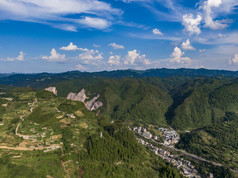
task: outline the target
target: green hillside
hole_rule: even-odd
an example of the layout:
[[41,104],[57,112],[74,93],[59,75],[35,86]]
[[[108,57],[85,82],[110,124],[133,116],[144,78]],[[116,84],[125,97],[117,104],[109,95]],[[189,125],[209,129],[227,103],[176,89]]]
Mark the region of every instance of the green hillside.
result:
[[224,122],[219,124],[215,124],[211,126],[207,126],[200,129],[197,129],[189,133],[181,135],[181,139],[177,146],[179,148],[184,149],[190,152],[201,156],[210,160],[217,161],[229,166],[237,170],[238,164],[238,151],[237,153],[238,147],[238,114],[230,113],[224,118]]
[[[56,86],[59,96],[66,97],[68,93],[73,92],[78,93],[82,88],[86,89],[87,96],[93,97],[98,93],[102,96],[98,99],[103,102],[104,106],[100,110],[103,115],[108,118],[112,120],[120,120],[124,122],[131,123],[140,123],[155,124],[166,125],[165,113],[168,109],[168,107],[172,104],[172,100],[164,83],[161,79],[157,78],[133,79],[128,78],[122,79],[117,79],[90,78],[86,79],[75,79],[58,82],[52,84],[51,86]],[[171,86],[168,83],[167,86]]]
[[[138,145],[133,135],[127,130],[128,126],[143,126],[147,128],[172,127],[182,135],[177,147],[207,159],[215,161],[237,170],[237,144],[238,86],[237,79],[222,77],[196,77],[172,76],[163,78],[153,77],[148,78],[138,77],[123,78],[79,77],[73,77],[71,72],[64,80],[59,73],[57,80],[50,79],[33,82],[35,89],[29,88],[16,88],[12,86],[0,86],[0,123],[4,124],[0,129],[1,133],[0,137],[2,146],[18,147],[22,145],[28,148],[39,145],[46,149],[49,144],[59,145],[64,149],[45,153],[38,149],[30,157],[35,157],[39,153],[40,159],[47,153],[46,159],[50,158],[49,162],[54,161],[59,165],[59,169],[52,170],[56,176],[62,173],[66,175],[65,169],[69,170],[69,174],[78,176],[82,174],[86,177],[121,175],[118,177],[137,177],[149,175],[153,177],[160,176],[163,171],[169,174],[177,174],[174,169],[165,165],[163,161],[155,157],[147,150]],[[100,93],[99,99],[104,105],[97,110],[90,113],[81,102],[70,101],[65,98],[70,92],[78,93],[83,87],[90,99]],[[20,156],[27,160],[29,155],[24,155],[18,150],[3,150],[2,153],[5,163],[14,167],[25,166],[28,171],[39,175],[39,172],[34,172],[35,168],[30,169],[29,165],[26,161],[22,165],[21,161],[17,162],[14,156]],[[23,141],[21,137],[15,135],[16,129],[20,122],[19,129],[22,135],[33,135],[37,133],[34,144]],[[45,87],[57,87],[58,97],[51,93],[43,90]],[[44,170],[44,175],[51,174],[48,169],[39,167],[38,170]],[[35,100],[34,108],[31,113],[31,106]],[[61,164],[66,163],[66,168]],[[184,134],[188,130],[192,132]],[[24,154],[30,151],[25,150]],[[23,117],[24,121],[19,117]]]
[[47,91],[35,91],[29,88],[16,88],[11,90],[5,89],[6,94],[0,96],[1,105],[0,128],[0,176],[5,177],[103,177],[181,177],[177,170],[143,147],[138,143],[133,133],[129,131],[128,127],[120,122],[111,123],[107,118],[96,116],[96,112],[91,112],[87,110],[81,102],[68,101],[64,98],[56,97],[51,93]]
[[170,125],[178,129],[192,129],[207,126],[215,122],[225,115],[225,111],[218,109],[211,104],[211,97],[213,92],[217,89],[229,83],[229,80],[225,79],[219,80],[215,79],[203,78],[199,78],[197,79],[193,79],[178,87],[171,92],[174,102],[170,107],[167,113],[167,119]]

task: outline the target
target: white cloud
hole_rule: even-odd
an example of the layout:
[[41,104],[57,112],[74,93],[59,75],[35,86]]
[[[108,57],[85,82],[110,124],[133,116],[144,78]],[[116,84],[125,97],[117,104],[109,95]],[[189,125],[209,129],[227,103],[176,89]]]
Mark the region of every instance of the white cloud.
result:
[[61,47],[60,49],[62,50],[71,51],[79,50],[79,48],[71,42],[70,43],[69,45],[65,47]]
[[86,70],[86,67],[80,64],[76,65],[76,70]]
[[75,25],[63,24],[51,24],[52,27],[67,31],[76,32],[77,32],[77,27]]
[[181,51],[181,49],[177,47],[175,47],[173,53],[171,54],[172,60],[171,58],[170,63],[183,64],[189,64],[191,63],[191,59],[188,57],[182,57],[185,53]]
[[223,29],[227,27],[227,24],[224,24],[217,20],[214,21],[212,15],[212,8],[217,8],[222,4],[222,0],[208,0],[204,2],[203,8],[205,15],[204,19],[205,21],[205,27],[209,27],[209,28],[214,30]]
[[91,49],[93,50],[88,50],[80,54],[79,53],[78,59],[82,60],[86,63],[89,63],[90,60],[101,60],[103,59],[102,54],[101,52],[100,54],[98,50],[95,50]]
[[198,14],[196,18],[193,17],[193,14],[186,14],[183,16],[183,20],[182,24],[185,26],[185,30],[189,32],[191,34],[189,35],[195,34],[199,35],[201,32],[200,28],[199,27],[200,24],[202,20],[202,17],[199,15]]
[[151,31],[156,35],[163,35],[163,33],[158,29],[156,28]]
[[107,28],[111,25],[109,21],[101,18],[96,18],[86,17],[82,18],[84,19],[79,19],[78,22],[86,26],[86,27],[90,27],[102,30],[102,29],[106,29]]
[[[82,24],[85,26],[100,29],[106,28],[110,25],[110,21],[116,16],[120,16],[122,13],[122,11],[118,9],[112,8],[110,4],[102,1],[96,0],[49,0],[51,1],[43,0],[0,0],[0,20],[11,20],[33,22],[47,24],[52,26],[58,28],[71,31],[76,31],[78,27]],[[83,15],[87,16],[81,19],[70,17],[70,15]],[[95,18],[87,17],[90,15],[96,16]]]
[[19,54],[19,56],[15,59],[19,61],[24,61],[24,57],[25,55],[21,50]]
[[222,38],[226,36],[220,33],[217,35]]
[[131,65],[140,64],[149,65],[150,63],[149,59],[147,59],[145,54],[141,55],[139,54],[141,53],[137,52],[137,50],[132,50],[134,51],[128,51],[128,53],[124,59],[124,64],[127,65]]
[[238,45],[238,39],[237,41],[238,35],[238,33],[236,32],[228,32],[224,34],[220,34],[220,35],[215,33],[205,34],[202,38],[198,38],[196,39],[200,42],[199,43],[203,44],[214,45],[228,45],[232,44],[234,45]]
[[122,45],[120,45],[115,43],[111,43],[107,46],[110,46],[115,49],[123,49],[126,48]]
[[8,57],[5,59],[1,59],[4,61],[11,61],[9,62],[18,61],[24,61],[24,57],[25,55],[22,51],[19,52],[19,56],[15,57],[16,58]]
[[206,49],[200,49],[199,52],[201,52],[201,53],[206,51]]
[[50,61],[48,62],[63,62],[67,60],[66,57],[66,55],[62,55],[58,53],[57,52],[54,48],[51,50],[51,55],[49,56],[44,56],[40,58]]
[[229,59],[229,64],[232,65],[238,65],[238,54],[235,54],[233,58]]
[[175,41],[180,41],[183,39],[179,36],[175,36],[159,35],[155,35],[151,33],[150,34],[146,33],[129,33],[127,34],[131,37],[142,39],[147,39],[160,40]]
[[184,51],[183,53],[180,49],[181,48],[175,47],[173,53],[172,52],[171,57],[175,58],[178,59],[176,58],[181,58],[182,55],[184,55]]
[[191,45],[190,41],[188,38],[185,43],[184,41],[181,46],[182,49],[185,50],[194,50],[196,49],[192,46]]
[[114,55],[116,56],[110,56],[108,62],[108,64],[113,65],[119,65],[120,63],[121,57],[118,55]]
[[71,41],[69,45],[65,47],[61,47],[60,49],[62,50],[69,51],[77,51],[75,50],[84,51],[88,51],[88,49],[86,48],[80,48],[76,45],[74,45]]

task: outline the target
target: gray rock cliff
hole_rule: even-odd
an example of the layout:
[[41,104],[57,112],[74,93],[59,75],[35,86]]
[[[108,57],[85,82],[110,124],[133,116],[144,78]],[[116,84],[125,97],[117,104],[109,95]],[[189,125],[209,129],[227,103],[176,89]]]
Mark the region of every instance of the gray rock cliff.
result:
[[86,93],[85,89],[82,89],[78,94],[74,93],[72,93],[72,92],[68,94],[67,99],[75,101],[81,101],[85,105],[87,109],[91,111],[96,110],[100,107],[103,106],[103,103],[99,101],[96,101],[100,96],[98,93],[97,96],[86,102],[84,101],[89,98],[87,97],[85,91]]
[[53,93],[57,96],[57,91],[56,87],[51,87],[47,88],[44,90],[52,92]]

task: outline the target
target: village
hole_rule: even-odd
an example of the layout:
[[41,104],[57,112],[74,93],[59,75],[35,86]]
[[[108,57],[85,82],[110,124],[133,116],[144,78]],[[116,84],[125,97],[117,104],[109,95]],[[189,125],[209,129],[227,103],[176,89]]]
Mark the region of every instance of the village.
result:
[[[137,138],[138,142],[150,149],[154,153],[159,156],[166,161],[171,163],[180,170],[183,175],[190,178],[200,178],[200,177],[197,171],[190,161],[184,159],[173,155],[168,151],[164,149],[160,148],[157,147],[141,138]],[[171,128],[159,128],[160,133],[161,132],[163,136],[163,140],[162,145],[171,146],[179,142],[179,135],[176,131]],[[132,130],[137,134],[145,138],[146,139],[158,142],[159,137],[155,135],[153,135],[148,131],[144,128],[140,127],[134,127]]]
[[[180,138],[178,133],[177,135],[177,132],[171,128],[159,128],[160,133],[161,132],[163,137],[162,139],[163,141],[164,139],[163,144],[168,146],[170,145],[173,145],[177,143],[178,143],[178,142]],[[154,135],[152,135],[148,130],[147,132],[146,128],[140,127],[134,127],[132,130],[138,134],[142,136],[147,139],[152,139],[156,141],[161,137]]]

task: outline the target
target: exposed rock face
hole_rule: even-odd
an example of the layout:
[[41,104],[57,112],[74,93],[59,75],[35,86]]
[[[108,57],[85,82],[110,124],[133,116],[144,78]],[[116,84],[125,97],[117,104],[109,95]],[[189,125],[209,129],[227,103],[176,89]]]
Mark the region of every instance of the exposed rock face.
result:
[[50,87],[48,88],[44,89],[53,93],[57,96],[57,91],[56,87]]
[[76,102],[77,101],[80,101],[84,103],[85,99],[87,99],[88,98],[85,93],[85,89],[82,89],[75,97]]
[[68,94],[67,99],[71,100],[75,100],[76,93],[72,93],[72,92]]
[[74,93],[72,93],[72,92],[68,94],[67,99],[69,99],[75,101],[80,101],[84,103],[85,99],[87,99],[88,98],[85,93],[85,89],[82,89],[78,94]]
[[75,101],[80,101],[85,104],[86,108],[91,111],[95,110],[104,105],[103,104],[103,103],[99,101],[95,101],[100,97],[99,93],[97,96],[90,100],[86,102],[84,101],[88,98],[85,93],[85,89],[82,89],[78,94],[74,93],[72,93],[72,92],[68,94],[67,99]]
[[93,111],[91,110],[96,110],[100,107],[103,106],[103,103],[99,101],[98,101],[94,102],[94,104],[92,106],[90,110]]
[[100,107],[103,106],[103,103],[99,101],[95,101],[100,97],[99,93],[98,95],[89,101],[85,103],[85,107],[86,106],[88,110],[93,111],[91,110],[95,110]]

